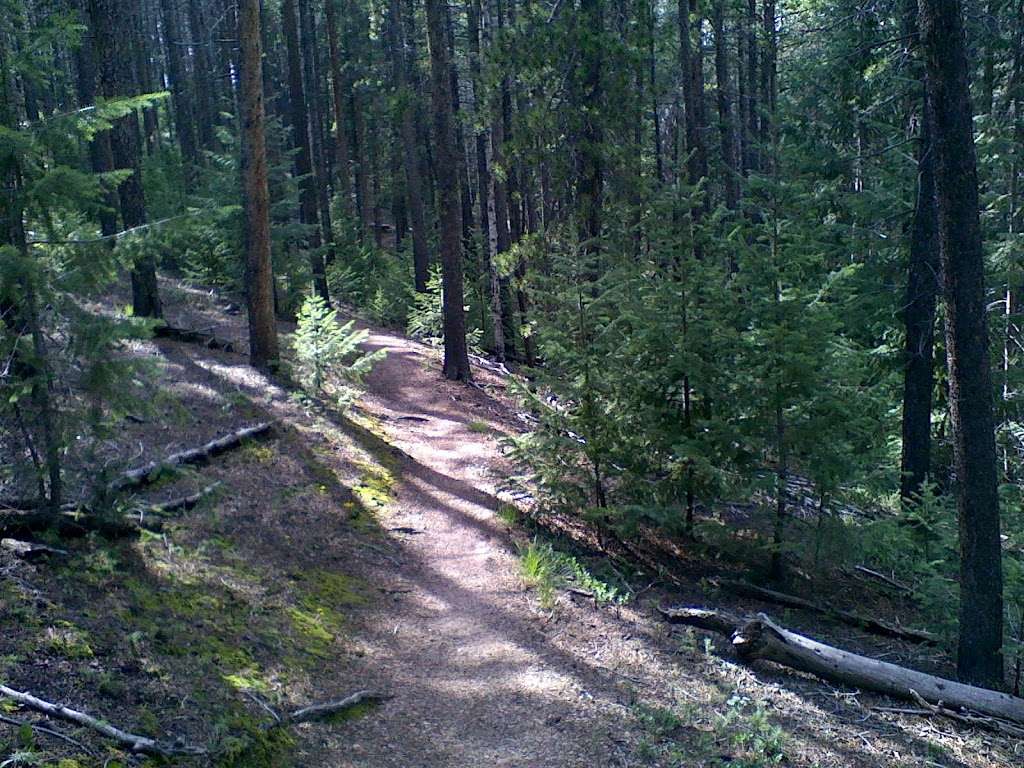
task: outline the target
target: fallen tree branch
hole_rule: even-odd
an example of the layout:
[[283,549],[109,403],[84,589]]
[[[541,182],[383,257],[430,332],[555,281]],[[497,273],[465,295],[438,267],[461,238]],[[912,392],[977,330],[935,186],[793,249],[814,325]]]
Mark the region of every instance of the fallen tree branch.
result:
[[222,483],[218,481],[207,486],[192,494],[173,499],[169,501],[141,508],[139,512],[140,525],[144,515],[165,516],[172,513],[191,509],[221,487]]
[[738,580],[721,580],[716,583],[723,588],[738,595],[821,614],[872,633],[917,643],[935,644],[939,641],[935,635],[924,630],[901,627],[876,618],[853,612],[821,605],[797,596],[758,586]]
[[80,742],[67,735],[60,732],[32,722],[20,720],[4,715],[0,715],[0,721],[20,728],[28,727],[35,731],[52,736],[72,745],[95,758],[95,752]]
[[750,620],[742,620],[727,613],[701,608],[661,608],[661,613],[669,622],[693,626],[729,636],[733,647],[740,659],[748,663],[759,659],[771,661],[792,669],[813,674],[825,680],[946,709],[966,717],[982,716],[1024,725],[1024,699],[1000,692],[971,686],[836,648],[790,631],[774,623],[762,613]]
[[87,714],[62,705],[49,702],[27,693],[21,692],[0,684],[0,693],[21,705],[50,717],[73,723],[91,729],[120,744],[133,753],[164,757],[189,755],[194,756],[206,754],[206,749],[184,744],[178,741],[170,742],[160,742],[154,739],[125,731]]
[[900,582],[895,579],[875,570],[866,567],[862,565],[855,565],[854,570],[859,573],[879,581],[901,592],[908,593],[912,593],[913,589],[909,586]]
[[363,704],[380,704],[392,698],[389,694],[378,693],[365,690],[360,690],[342,699],[309,705],[278,717],[277,722],[272,723],[269,727],[284,727],[322,720],[341,714]]
[[986,717],[966,712],[958,712],[938,704],[931,704],[923,699],[916,691],[911,690],[913,697],[922,709],[924,715],[933,715],[945,717],[966,725],[1000,733],[1018,738],[1024,737],[1024,728],[1000,718]]
[[231,341],[217,337],[212,334],[197,330],[180,328],[168,325],[161,325],[154,328],[154,337],[167,339],[180,342],[196,344],[203,346],[209,349],[222,350],[228,352],[234,352],[234,345]]
[[161,472],[167,469],[185,465],[201,463],[214,456],[240,446],[245,440],[259,436],[269,431],[271,427],[271,422],[262,422],[223,436],[198,447],[175,453],[160,461],[152,461],[142,466],[126,471],[108,487],[108,493],[117,493],[143,486],[155,480]]
[[4,538],[0,540],[0,548],[10,552],[19,558],[27,561],[31,561],[55,555],[66,556],[68,551],[33,542],[29,542],[10,538]]
[[725,635],[731,635],[742,624],[742,620],[738,617],[723,611],[693,607],[681,608],[668,608],[658,607],[659,611],[666,621],[675,624],[681,624]]
[[138,526],[96,515],[87,515],[78,509],[62,510],[56,513],[45,511],[11,513],[0,516],[0,534],[12,537],[30,536],[39,532],[52,529],[63,538],[77,538],[85,536],[92,532],[97,532],[110,538],[118,538],[138,532]]
[[[62,720],[90,729],[116,742],[133,753],[161,757],[184,756],[201,756],[209,754],[211,750],[206,747],[185,744],[182,740],[160,741],[123,730],[104,721],[63,705],[50,702],[0,684],[0,695],[8,698],[26,708],[33,710],[51,718]],[[363,704],[380,704],[392,698],[389,694],[360,690],[342,699],[313,704],[282,715],[256,696],[250,696],[260,707],[270,714],[273,720],[262,727],[266,730],[325,720],[351,710]],[[52,730],[29,724],[33,727],[67,741],[92,754],[88,748],[71,738]],[[0,720],[19,725],[26,723],[0,715]]]
[[[93,531],[115,538],[138,533],[138,523],[131,524],[100,515],[89,515],[89,505],[67,504],[57,514],[49,511],[16,511],[0,516],[0,534],[13,537],[28,535],[54,527],[60,535],[68,537],[81,537]],[[185,465],[202,463],[217,455],[241,446],[245,440],[260,436],[271,430],[272,422],[262,422],[215,439],[201,446],[174,453],[162,460],[154,461],[126,471],[106,487],[101,494],[109,498],[123,492],[142,487],[154,481],[165,470]],[[216,484],[198,493],[152,507],[151,512],[159,515],[193,506],[215,488]]]

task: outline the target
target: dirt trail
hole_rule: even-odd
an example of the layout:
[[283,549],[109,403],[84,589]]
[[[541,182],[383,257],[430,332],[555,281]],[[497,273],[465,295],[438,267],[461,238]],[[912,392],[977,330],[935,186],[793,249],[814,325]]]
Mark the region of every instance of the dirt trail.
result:
[[354,726],[351,766],[589,766],[625,764],[615,757],[626,740],[621,730],[628,703],[606,671],[596,668],[584,642],[571,651],[552,641],[545,616],[535,608],[518,575],[518,563],[504,524],[494,515],[500,505],[495,486],[503,470],[497,439],[509,415],[501,404],[477,390],[441,381],[432,355],[419,344],[376,330],[366,346],[387,351],[387,357],[373,370],[361,408],[384,425],[389,442],[400,450],[394,501],[386,523],[402,539],[400,563],[394,575],[401,585],[400,601],[382,611],[378,639],[387,647],[373,675],[397,697],[381,713]]

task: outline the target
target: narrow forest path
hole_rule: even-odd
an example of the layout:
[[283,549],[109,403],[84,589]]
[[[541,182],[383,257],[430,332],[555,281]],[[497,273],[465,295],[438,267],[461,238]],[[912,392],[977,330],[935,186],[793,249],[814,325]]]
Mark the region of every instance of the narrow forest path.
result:
[[396,460],[393,499],[388,506],[386,528],[402,540],[395,572],[399,599],[382,610],[375,638],[386,647],[373,674],[396,698],[377,714],[357,724],[352,766],[587,766],[628,764],[624,724],[631,701],[616,677],[595,661],[616,645],[608,633],[625,634],[595,619],[572,627],[571,643],[558,642],[568,629],[561,621],[552,627],[522,585],[517,556],[506,526],[496,515],[500,505],[495,488],[506,468],[496,438],[508,428],[510,414],[501,403],[478,390],[441,381],[434,353],[405,338],[375,329],[365,346],[388,352],[368,379],[360,411],[382,425],[387,441],[401,452]]

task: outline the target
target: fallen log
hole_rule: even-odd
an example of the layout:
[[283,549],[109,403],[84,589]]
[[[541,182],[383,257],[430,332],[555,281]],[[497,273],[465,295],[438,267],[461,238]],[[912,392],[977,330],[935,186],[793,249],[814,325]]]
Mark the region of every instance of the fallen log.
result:
[[118,538],[138,533],[138,526],[99,515],[89,514],[88,508],[64,510],[56,513],[47,511],[25,512],[17,512],[0,515],[0,534],[6,537],[30,537],[43,531],[52,530],[63,538],[81,538],[93,531],[109,538]]
[[148,737],[130,733],[89,715],[62,705],[49,702],[24,692],[18,691],[0,684],[0,694],[23,706],[55,719],[67,721],[93,730],[118,743],[133,753],[162,757],[206,754],[207,750],[177,742],[161,742]]
[[220,350],[228,352],[234,352],[234,345],[231,341],[219,338],[211,334],[202,331],[180,328],[168,325],[159,325],[154,330],[154,337],[167,339],[175,341],[200,345],[210,349]]
[[875,634],[891,637],[916,643],[937,644],[938,640],[937,636],[924,630],[902,627],[876,618],[853,612],[821,605],[797,596],[758,586],[742,581],[725,579],[715,582],[721,587],[740,596],[757,599],[788,607],[805,610],[820,614]]
[[663,608],[659,611],[671,623],[689,625],[729,636],[734,650],[742,661],[768,660],[792,669],[813,674],[825,680],[879,693],[964,714],[981,715],[1024,725],[1024,699],[1000,692],[971,686],[836,648],[788,630],[776,624],[763,614],[746,621],[726,613],[700,608]]
[[[65,537],[81,537],[93,531],[115,538],[138,533],[138,524],[115,520],[103,515],[90,514],[89,504],[67,504],[57,514],[49,511],[15,511],[0,515],[0,534],[12,537],[27,536],[52,528]],[[99,495],[108,498],[123,492],[144,486],[154,481],[165,470],[186,465],[202,463],[217,455],[241,446],[245,440],[263,435],[271,429],[272,422],[262,422],[215,439],[201,446],[174,453],[167,457],[126,471],[107,486]],[[202,491],[152,508],[159,514],[193,506],[208,492],[212,491],[213,486]]]
[[11,538],[4,538],[0,540],[0,548],[10,552],[19,558],[27,561],[31,561],[46,558],[52,555],[66,556],[68,551],[33,542],[24,541]]
[[179,466],[202,463],[214,456],[240,446],[245,440],[259,436],[269,431],[271,427],[271,422],[261,422],[213,440],[201,446],[172,454],[163,460],[152,461],[144,465],[127,471],[108,486],[108,493],[113,494],[144,486],[156,479],[162,471]]
[[276,716],[276,721],[270,727],[284,727],[328,719],[353,709],[362,704],[379,704],[391,699],[391,695],[362,690],[354,693],[342,699],[309,705],[282,716]]
[[149,506],[140,510],[140,521],[143,514],[148,514],[156,516],[165,516],[177,512],[192,509],[204,499],[220,488],[223,483],[215,482],[192,494]]
[[862,565],[855,565],[854,570],[858,573],[876,580],[898,591],[910,594],[913,593],[913,589],[909,586],[900,582],[895,579],[880,572],[866,567]]

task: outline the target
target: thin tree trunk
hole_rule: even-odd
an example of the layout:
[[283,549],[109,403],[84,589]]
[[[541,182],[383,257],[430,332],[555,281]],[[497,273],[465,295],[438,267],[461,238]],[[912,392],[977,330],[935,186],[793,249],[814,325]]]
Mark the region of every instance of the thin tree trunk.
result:
[[337,0],[325,0],[325,5],[329,56],[333,96],[333,109],[335,124],[335,153],[336,193],[341,197],[342,209],[351,221],[355,212],[353,201],[349,145],[349,120],[346,111],[349,96],[347,84],[343,75],[338,24]]
[[167,56],[167,69],[169,74],[176,131],[182,156],[190,181],[194,181],[200,163],[195,130],[195,124],[192,106],[192,95],[189,91],[184,57],[187,41],[183,40],[181,34],[176,0],[160,0],[161,17]]
[[423,202],[423,192],[415,124],[415,93],[409,86],[409,66],[404,26],[400,0],[390,0],[391,22],[389,26],[393,56],[394,75],[398,96],[399,124],[407,191],[407,203],[412,231],[414,274],[414,287],[417,292],[426,292],[429,273],[429,256]]
[[648,66],[651,96],[656,175],[657,186],[665,182],[664,173],[663,146],[660,108],[658,100],[657,74],[656,39],[657,28],[656,17],[656,0],[649,0],[647,5],[648,23]]
[[455,39],[451,14],[451,5],[447,2],[444,7],[445,15],[445,29],[449,55],[452,104],[455,127],[456,143],[458,151],[456,156],[460,185],[460,199],[462,210],[463,251],[472,261],[474,248],[474,240],[472,234],[472,201],[465,147],[465,140],[461,116],[461,100],[458,68],[456,64],[456,56]]
[[195,85],[196,116],[199,144],[208,151],[217,148],[215,129],[217,122],[217,115],[215,107],[216,97],[214,82],[211,77],[212,69],[210,50],[212,43],[202,0],[188,0],[188,13],[193,55],[193,77]]
[[716,88],[718,113],[720,125],[720,143],[725,177],[723,182],[726,207],[733,212],[739,207],[739,163],[736,149],[735,130],[728,56],[728,48],[724,15],[724,0],[714,0],[712,12],[712,25],[714,30],[715,50]]
[[[96,77],[97,73],[94,48],[93,34],[92,30],[86,30],[80,44],[75,53],[77,94],[80,109],[95,104],[96,99]],[[94,174],[105,174],[113,169],[113,163],[109,131],[100,131],[95,134],[89,144],[90,163]],[[117,212],[118,202],[116,190],[106,187],[103,197],[104,207],[98,212],[102,236],[109,237],[117,232]],[[86,12],[85,2],[80,2],[79,11]],[[114,244],[111,238],[110,245]]]
[[582,108],[582,123],[576,149],[577,203],[579,219],[579,238],[589,263],[586,268],[591,279],[596,280],[599,276],[598,257],[600,253],[600,238],[602,231],[604,168],[601,146],[604,140],[604,134],[601,117],[604,98],[602,85],[604,16],[602,0],[581,0],[579,10],[579,32],[586,37],[579,86],[579,101]]
[[321,244],[316,187],[312,166],[309,130],[295,0],[283,0],[281,7],[282,28],[286,47],[289,78],[289,101],[292,129],[292,142],[295,149],[295,172],[300,181],[300,215],[302,222],[310,228],[307,240],[308,255],[315,292],[327,303],[329,299],[323,256],[320,252]]
[[[679,0],[679,51],[680,65],[683,81],[683,93],[687,149],[689,153],[687,164],[687,181],[691,188],[696,188],[707,175],[708,171],[705,137],[706,113],[704,99],[703,54],[699,31],[702,20],[699,0]],[[700,231],[700,225],[708,206],[706,196],[704,201],[691,206],[691,215],[693,227],[693,252],[696,260],[703,259],[703,237]],[[695,46],[691,24],[695,25],[698,33]]]
[[902,445],[900,497],[906,504],[917,500],[930,470],[932,398],[934,387],[934,362],[933,358],[935,310],[940,278],[939,248],[935,194],[934,162],[929,111],[924,109],[918,153],[918,188],[910,241],[907,290],[903,312],[906,330],[903,407],[902,416]]
[[760,171],[759,145],[760,137],[759,123],[760,117],[758,94],[759,73],[758,68],[759,52],[757,32],[757,11],[756,0],[748,0],[747,13],[745,23],[747,40],[746,61],[748,102],[746,111],[747,121],[746,131],[747,135],[747,154],[744,160],[745,171]]
[[[501,287],[495,258],[497,253],[497,233],[494,188],[494,179],[490,171],[491,166],[490,133],[485,127],[476,130],[475,143],[477,167],[478,199],[483,258],[483,271],[487,280],[489,316],[492,327],[493,353],[500,362],[505,360],[505,341],[501,310]],[[481,48],[480,36],[482,11],[480,0],[467,0],[467,13],[469,28],[469,47],[475,110],[478,125],[484,125],[483,117],[487,112],[482,85]]]
[[313,176],[321,233],[322,243],[327,246],[326,262],[330,263],[334,258],[326,159],[323,144],[323,116],[321,110],[321,101],[318,95],[320,79],[316,61],[317,42],[315,32],[315,22],[310,6],[309,0],[298,0],[298,10],[302,44],[303,74],[310,125],[311,153]]
[[[62,480],[59,437],[56,420],[57,416],[52,399],[53,378],[39,313],[40,305],[35,282],[36,276],[30,268],[24,221],[24,193],[19,158],[13,142],[7,140],[0,150],[0,245],[11,247],[25,266],[16,277],[22,300],[15,304],[5,296],[0,298],[0,320],[15,339],[27,336],[31,343],[32,355],[23,355],[17,343],[13,348],[11,370],[19,380],[29,383],[29,395],[39,423],[49,484],[47,497],[42,499],[51,513],[58,514],[62,501]],[[5,130],[16,133],[19,121],[16,108],[14,74],[9,62],[6,41],[0,35],[0,124]]]

